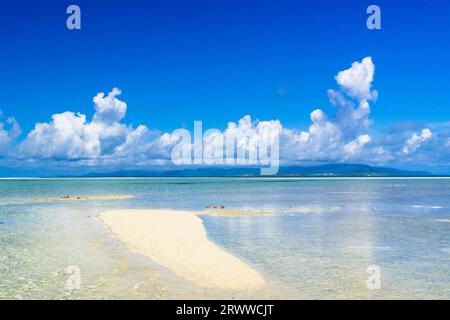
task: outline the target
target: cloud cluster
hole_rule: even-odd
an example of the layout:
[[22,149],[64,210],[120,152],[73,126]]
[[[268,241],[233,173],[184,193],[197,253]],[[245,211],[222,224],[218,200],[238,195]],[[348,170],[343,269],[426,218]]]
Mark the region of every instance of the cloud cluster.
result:
[[339,72],[335,78],[341,90],[328,90],[329,101],[336,108],[335,113],[331,118],[323,110],[317,109],[310,113],[310,118],[312,123],[307,131],[300,131],[289,129],[284,129],[284,154],[287,159],[298,160],[325,160],[337,161],[350,160],[358,156],[366,144],[370,143],[372,139],[367,132],[372,122],[369,117],[371,110],[369,103],[377,98],[376,91],[371,91],[372,82],[374,77],[375,68],[371,58],[367,57],[360,62],[354,62],[349,69]]
[[[4,157],[8,155],[8,153],[11,149],[11,144],[21,135],[21,130],[20,126],[16,120],[12,117],[7,117],[5,121],[0,121],[0,157]],[[4,117],[0,110],[0,119]]]
[[411,137],[407,140],[403,149],[403,153],[408,154],[415,151],[426,141],[432,138],[432,133],[428,128],[424,128],[418,136],[416,133],[413,133]]
[[125,117],[127,106],[125,102],[121,101],[117,98],[121,93],[119,89],[115,88],[106,96],[102,92],[96,95],[93,100],[96,111],[91,121],[88,121],[85,115],[68,111],[61,113],[52,115],[52,120],[47,123],[37,123],[34,128],[27,136],[19,147],[19,155],[24,158],[42,158],[75,160],[80,159],[91,159],[114,154],[116,148],[126,143],[130,139],[136,139],[141,135],[145,135],[146,132],[144,128],[139,127],[135,129],[120,122]]
[[376,98],[378,92],[374,91],[371,91],[371,88],[374,77],[375,67],[372,61],[372,57],[366,57],[360,62],[354,62],[350,68],[346,70],[342,71],[337,74],[335,78],[337,82],[344,91],[350,96],[357,99],[362,100],[368,100]]
[[[235,158],[237,164],[256,164],[268,156],[270,151],[268,146],[276,140],[282,134],[283,130],[281,123],[277,120],[265,121],[253,121],[249,115],[246,115],[237,122],[229,122],[227,127],[223,132],[216,130],[212,130],[205,132],[204,151],[205,158],[211,163],[215,163],[219,164],[223,163],[228,164],[233,163]],[[228,153],[220,153],[224,146],[228,147]]]
[[[279,120],[260,121],[247,115],[236,122],[231,122],[222,130],[209,130],[205,132],[202,152],[207,162],[222,165],[224,140],[228,136],[234,136],[238,161],[257,152],[258,142],[272,136],[275,132],[279,134],[280,159],[282,164],[290,164],[315,161],[340,162],[360,162],[374,164],[389,164],[400,166],[412,163],[430,164],[430,160],[436,163],[447,163],[450,156],[450,124],[429,126],[419,129],[415,126],[400,126],[401,130],[375,135],[371,131],[372,120],[369,115],[379,93],[372,88],[375,72],[375,65],[369,56],[360,61],[355,62],[347,69],[338,73],[335,77],[338,88],[328,90],[329,101],[334,108],[333,114],[328,114],[322,109],[313,110],[310,115],[311,123],[307,129],[285,128]],[[100,167],[104,168],[166,166],[172,166],[171,155],[175,146],[180,143],[180,136],[173,133],[161,133],[142,124],[135,127],[124,122],[127,110],[127,104],[119,98],[121,92],[118,88],[114,88],[107,94],[100,92],[93,99],[95,112],[90,120],[83,114],[68,111],[52,115],[49,122],[37,123],[21,142],[15,143],[20,133],[20,127],[13,117],[0,122],[0,156],[8,155],[19,162],[56,163],[74,167]],[[193,140],[189,139],[186,146],[193,151]]]

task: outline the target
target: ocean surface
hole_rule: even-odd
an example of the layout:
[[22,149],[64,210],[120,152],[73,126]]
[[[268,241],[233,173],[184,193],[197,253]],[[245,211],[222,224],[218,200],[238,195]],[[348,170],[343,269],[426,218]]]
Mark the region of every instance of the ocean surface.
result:
[[[353,179],[273,179],[251,178],[148,178],[142,179],[112,179],[0,180],[0,299],[205,299],[209,298],[342,299],[450,299],[450,179],[415,178]],[[203,222],[211,240],[244,260],[262,273],[269,283],[266,288],[252,292],[230,292],[197,288],[149,259],[132,253],[97,220],[97,214],[104,210],[120,208],[160,208],[201,210],[210,205],[222,205],[226,210],[241,211],[243,215],[201,215]],[[55,202],[38,202],[35,198],[50,197],[104,195],[123,195],[135,195],[133,199]],[[79,287],[73,287],[74,275],[79,279]]]

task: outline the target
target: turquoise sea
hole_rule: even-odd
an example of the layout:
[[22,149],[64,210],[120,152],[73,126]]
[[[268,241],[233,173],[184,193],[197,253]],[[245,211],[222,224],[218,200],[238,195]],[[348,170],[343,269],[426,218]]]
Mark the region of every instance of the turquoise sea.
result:
[[[450,179],[413,178],[319,179],[208,178],[143,178],[139,179],[68,179],[0,180],[0,299],[172,299],[185,298],[200,299],[211,298],[366,299],[450,299]],[[96,215],[103,210],[119,208],[161,208],[203,210],[206,205],[223,205],[227,209],[240,211],[246,214],[235,216],[213,215],[201,216],[210,239],[241,258],[260,271],[269,280],[266,288],[252,292],[228,292],[197,288],[147,258],[132,253],[97,220]],[[135,195],[134,199],[59,202],[36,202],[34,198],[72,196],[107,195],[126,194]],[[80,271],[80,287],[75,290],[66,286],[71,274],[66,269],[76,265]],[[379,269],[379,287],[374,288],[367,285],[369,265]]]

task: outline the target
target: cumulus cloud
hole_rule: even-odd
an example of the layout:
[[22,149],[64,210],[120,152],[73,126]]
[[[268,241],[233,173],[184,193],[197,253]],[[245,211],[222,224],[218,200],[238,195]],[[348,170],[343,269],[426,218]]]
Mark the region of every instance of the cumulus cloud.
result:
[[[258,152],[257,148],[258,142],[276,132],[280,134],[280,154],[287,161],[295,160],[322,159],[339,160],[348,159],[358,154],[372,140],[367,132],[372,122],[369,118],[370,110],[369,104],[375,95],[371,88],[375,69],[371,58],[367,57],[360,62],[354,62],[350,68],[336,74],[336,81],[341,90],[329,90],[328,94],[331,103],[337,108],[334,116],[329,116],[321,109],[314,110],[310,116],[312,122],[307,131],[283,128],[279,120],[262,121],[258,120],[253,121],[249,115],[245,116],[236,123],[230,122],[224,131],[209,131],[205,137],[203,151],[206,158],[217,159],[221,154],[219,145],[223,145],[226,136],[232,136],[236,146],[235,155],[241,164],[244,157],[251,158]],[[172,148],[179,142],[179,137],[169,133],[157,134],[143,124],[135,128],[122,122],[127,113],[127,104],[119,98],[121,92],[118,88],[114,88],[107,94],[100,92],[93,98],[95,113],[90,121],[82,114],[69,111],[52,115],[50,122],[38,123],[19,146],[19,155],[23,158],[75,160],[98,164],[116,162],[147,163],[151,160],[169,160]]]
[[420,148],[423,143],[428,140],[432,138],[432,133],[428,128],[424,128],[418,136],[416,133],[413,133],[411,137],[407,140],[403,149],[403,153],[408,154],[413,152]]
[[341,90],[328,90],[329,101],[336,108],[334,115],[329,116],[321,109],[313,110],[310,115],[311,125],[307,131],[301,131],[293,129],[283,129],[283,155],[290,160],[324,160],[339,161],[351,159],[359,154],[366,144],[372,140],[368,132],[372,121],[369,117],[371,110],[369,103],[375,96],[371,89],[375,69],[371,58],[367,57],[360,62],[354,62],[349,69],[339,72],[335,78]]
[[[272,140],[275,133],[280,137],[280,156],[285,163],[305,160],[344,161],[362,158],[368,151],[364,148],[373,141],[367,132],[372,122],[370,118],[370,103],[375,95],[371,89],[375,69],[371,58],[367,57],[360,62],[354,62],[350,68],[338,73],[335,78],[341,90],[329,90],[328,95],[331,103],[336,109],[332,116],[327,115],[322,109],[316,109],[310,113],[311,124],[307,130],[284,128],[279,120],[262,121],[251,119],[250,115],[246,115],[237,122],[229,122],[224,131],[210,130],[205,133],[202,151],[206,162],[217,164],[231,164],[226,158],[237,158],[237,164],[252,164],[258,156],[258,142]],[[23,158],[70,160],[89,165],[138,164],[162,163],[169,162],[173,147],[180,142],[180,137],[174,134],[166,133],[160,134],[141,124],[136,128],[122,123],[127,111],[127,104],[118,98],[121,93],[120,89],[114,88],[107,95],[100,91],[93,99],[95,112],[90,122],[84,114],[74,113],[69,111],[53,115],[51,121],[46,123],[38,123],[21,144],[19,150]],[[223,145],[230,142],[230,136],[235,147],[232,155],[224,153]],[[188,148],[193,152],[193,142],[190,138]],[[382,154],[383,150],[378,149],[375,153]]]
[[[227,128],[222,132],[217,130],[207,131],[204,146],[204,153],[208,161],[219,164],[222,163],[228,164],[233,163],[235,158],[237,164],[256,164],[260,159],[268,154],[262,155],[261,147],[272,142],[276,136],[278,139],[282,131],[282,125],[278,120],[264,121],[257,120],[253,121],[249,115],[246,115],[237,122],[229,122]],[[224,146],[228,146],[228,154],[221,152]],[[225,160],[223,163],[221,159]]]
[[353,155],[355,154],[363,148],[364,146],[365,145],[371,141],[371,139],[369,135],[362,135],[350,142],[344,146],[344,149],[348,155]]
[[176,164],[198,164],[202,163],[207,164],[225,165],[236,164],[244,165],[259,164],[268,164],[272,160],[277,149],[272,149],[273,143],[278,143],[282,128],[281,123],[277,120],[268,121],[252,120],[251,115],[246,115],[237,122],[229,122],[225,130],[203,128],[200,122],[195,123],[197,132],[204,131],[200,145],[194,134],[184,129],[179,129],[171,133],[169,141],[176,141],[176,145],[171,152]]
[[[396,166],[411,163],[448,163],[450,158],[450,123],[438,125],[428,124],[421,132],[417,132],[418,124],[401,125],[386,133],[374,135],[371,131],[372,120],[371,116],[372,108],[378,94],[373,88],[375,69],[371,56],[352,63],[350,68],[337,73],[335,77],[337,88],[328,90],[328,97],[334,112],[327,113],[321,108],[317,108],[310,113],[310,125],[306,128],[285,128],[278,119],[263,121],[247,115],[235,122],[230,122],[221,130],[204,128],[202,152],[205,163],[218,165],[237,164],[256,164],[261,140],[269,143],[275,134],[279,137],[280,159],[284,165],[306,162],[360,162],[372,164],[392,164]],[[68,111],[52,115],[50,121],[36,124],[11,155],[14,142],[20,134],[20,127],[13,117],[0,122],[0,155],[7,154],[24,162],[37,161],[44,163],[62,163],[66,166],[74,166],[112,168],[163,166],[173,166],[171,157],[182,140],[181,151],[188,151],[191,157],[195,151],[193,134],[181,129],[189,137],[184,141],[180,134],[159,132],[142,124],[135,127],[124,122],[128,105],[119,98],[121,91],[114,87],[108,94],[101,92],[93,97],[95,113],[90,120],[84,114]],[[227,154],[226,143],[233,143],[232,154]]]
[[138,135],[142,132],[142,128],[135,129],[120,122],[125,116],[127,105],[116,97],[120,94],[120,89],[114,88],[106,97],[103,92],[98,94],[93,98],[95,111],[92,121],[88,121],[85,115],[68,111],[61,113],[52,115],[52,120],[47,123],[37,123],[34,128],[20,145],[19,150],[22,157],[48,158],[67,159],[76,160],[74,159],[95,158],[113,153],[117,147],[126,142],[129,135]]
[[[12,117],[8,117],[5,121],[0,121],[0,156],[6,156],[11,150],[11,146],[15,139],[19,137],[21,133],[21,128],[16,119]],[[1,111],[0,112],[0,117],[4,117]]]
[[366,57],[360,62],[354,62],[350,68],[345,70],[338,73],[335,78],[337,82],[346,93],[350,96],[357,99],[362,100],[367,100],[375,98],[377,95],[376,91],[371,91],[371,87],[374,77],[375,67],[372,61],[372,57]]
[[107,96],[102,92],[98,93],[93,99],[94,104],[96,112],[93,118],[94,122],[97,122],[109,124],[121,121],[125,117],[127,106],[125,102],[121,101],[116,97],[121,94],[121,90],[117,88],[113,88],[111,92]]

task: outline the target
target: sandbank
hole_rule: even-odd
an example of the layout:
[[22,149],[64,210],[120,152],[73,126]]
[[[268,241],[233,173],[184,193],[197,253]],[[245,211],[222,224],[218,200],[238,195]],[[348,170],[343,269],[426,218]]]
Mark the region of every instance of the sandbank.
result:
[[202,221],[194,212],[188,211],[133,209],[111,210],[100,213],[99,219],[110,228],[112,232],[134,252],[148,257],[177,274],[179,276],[201,287],[238,291],[258,289],[266,284],[262,275],[239,258],[229,253],[208,239],[207,234]]

